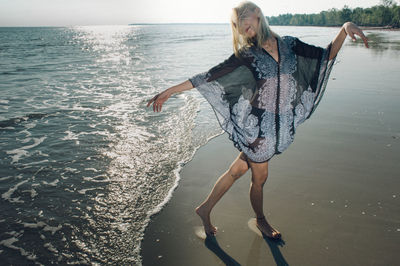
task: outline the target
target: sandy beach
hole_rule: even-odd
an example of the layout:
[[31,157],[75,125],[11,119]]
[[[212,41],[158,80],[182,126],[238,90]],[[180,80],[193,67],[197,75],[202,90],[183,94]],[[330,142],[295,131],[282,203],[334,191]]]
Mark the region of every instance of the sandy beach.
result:
[[248,228],[248,220],[254,217],[249,199],[250,171],[235,183],[213,209],[211,220],[218,229],[216,237],[205,241],[196,236],[194,229],[202,223],[194,210],[206,197],[221,174],[226,171],[238,153],[226,134],[216,137],[197,151],[192,161],[186,164],[181,172],[181,180],[170,201],[161,212],[155,215],[146,230],[141,253],[144,265],[366,265],[397,265],[400,260],[398,249],[400,245],[400,178],[400,137],[398,76],[394,74],[394,69],[398,68],[398,52],[395,40],[392,45],[381,46],[389,42],[371,43],[372,49],[362,51],[362,44],[348,46],[343,49],[333,70],[324,98],[315,113],[297,130],[294,142],[285,152],[272,158],[269,165],[269,176],[264,188],[264,211],[269,222],[282,233],[282,242],[278,243],[264,239]]
[[[145,233],[145,238],[142,244],[143,265],[324,265],[396,265],[400,258],[397,250],[400,243],[398,188],[391,185],[400,169],[393,161],[377,161],[366,170],[359,167],[366,158],[352,158],[351,163],[346,163],[344,159],[340,160],[340,143],[334,140],[338,151],[334,153],[324,147],[306,147],[311,140],[305,129],[297,138],[302,139],[293,145],[286,153],[273,158],[270,163],[270,174],[264,189],[264,209],[268,220],[283,234],[283,241],[279,243],[262,238],[249,229],[248,224],[249,219],[254,217],[249,200],[248,192],[250,181],[250,171],[235,183],[213,210],[212,221],[219,229],[217,236],[204,241],[195,235],[195,227],[202,224],[193,209],[205,198],[220,174],[226,170],[237,154],[225,134],[214,139],[198,150],[193,160],[186,165],[181,173],[182,179],[171,200],[161,212],[154,216]],[[307,153],[297,154],[307,148]]]

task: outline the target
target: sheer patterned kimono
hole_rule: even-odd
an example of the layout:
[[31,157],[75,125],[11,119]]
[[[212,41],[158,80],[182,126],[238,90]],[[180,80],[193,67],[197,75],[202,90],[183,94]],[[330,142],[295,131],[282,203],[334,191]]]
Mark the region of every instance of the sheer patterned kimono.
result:
[[332,43],[326,49],[307,44],[294,37],[286,36],[277,39],[279,58],[278,63],[265,49],[254,47],[240,49],[240,58],[233,54],[223,62],[207,71],[189,78],[194,87],[206,98],[212,107],[223,130],[227,132],[235,147],[254,162],[264,162],[281,153],[293,142],[296,129],[302,123],[311,116],[319,103],[324,92],[335,59],[328,60]]

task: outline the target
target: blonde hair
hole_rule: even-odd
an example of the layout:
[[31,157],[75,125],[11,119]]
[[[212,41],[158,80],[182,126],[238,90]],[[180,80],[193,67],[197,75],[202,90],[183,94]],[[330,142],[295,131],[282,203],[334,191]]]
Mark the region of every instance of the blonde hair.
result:
[[[249,1],[243,1],[236,7],[232,9],[231,23],[233,44],[233,49],[236,56],[239,57],[240,53],[239,52],[241,48],[247,48],[251,46],[255,46],[261,48],[264,43],[272,36],[279,38],[280,37],[269,28],[268,22],[266,18],[263,14],[260,8],[255,4]],[[255,37],[251,38],[241,34],[239,31],[240,26],[242,22],[243,18],[247,17],[253,13],[257,14],[259,19],[259,26],[256,33]]]

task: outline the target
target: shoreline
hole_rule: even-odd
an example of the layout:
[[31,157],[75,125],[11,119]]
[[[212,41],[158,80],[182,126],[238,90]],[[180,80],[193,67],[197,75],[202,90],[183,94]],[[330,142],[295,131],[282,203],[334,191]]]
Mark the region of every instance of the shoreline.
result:
[[387,26],[377,27],[361,26],[360,28],[363,30],[375,30],[392,31],[400,31],[400,28],[391,27]]
[[[374,30],[393,31],[400,31],[400,28],[397,28],[389,26],[358,26],[363,30]],[[338,25],[334,26],[322,25],[269,25],[272,27],[276,26],[289,27],[320,27],[335,28],[339,28],[342,26]]]
[[178,162],[177,163],[176,168],[173,170],[175,178],[174,184],[169,190],[166,197],[165,197],[163,201],[156,206],[150,211],[148,213],[148,217],[149,221],[153,215],[154,216],[158,214],[171,199],[173,196],[174,192],[177,188],[181,179],[181,175],[180,174],[182,170],[185,166],[187,164],[192,160],[196,153],[198,149],[199,149],[213,139],[221,135],[222,133],[210,137],[206,142],[206,143],[197,147],[193,150],[192,154],[188,160],[182,160]]

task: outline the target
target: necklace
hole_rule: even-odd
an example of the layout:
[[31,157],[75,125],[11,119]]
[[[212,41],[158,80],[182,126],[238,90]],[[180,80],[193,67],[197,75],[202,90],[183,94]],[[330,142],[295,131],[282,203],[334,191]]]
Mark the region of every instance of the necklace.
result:
[[275,49],[274,45],[276,41],[274,38],[273,43],[274,44],[270,45],[267,40],[266,45],[264,48],[268,51],[268,52],[273,53],[273,52]]

